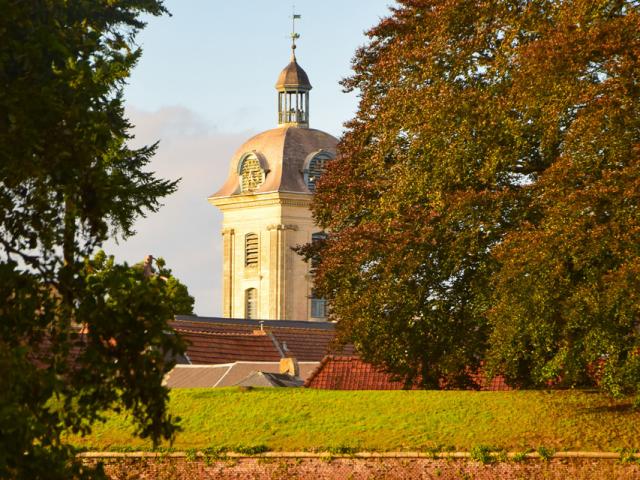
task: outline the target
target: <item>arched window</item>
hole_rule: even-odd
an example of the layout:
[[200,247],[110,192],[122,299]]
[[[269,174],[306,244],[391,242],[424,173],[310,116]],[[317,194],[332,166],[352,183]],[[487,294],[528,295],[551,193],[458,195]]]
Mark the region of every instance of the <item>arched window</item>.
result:
[[241,192],[248,192],[253,191],[259,187],[265,180],[265,172],[261,165],[259,160],[255,154],[248,154],[241,160],[238,172],[240,176]]
[[259,236],[255,233],[250,233],[245,235],[245,267],[257,266],[259,257]]
[[321,151],[313,156],[308,162],[304,171],[304,179],[308,188],[311,192],[315,192],[317,182],[324,172],[326,167],[326,163],[334,157],[329,152]]
[[245,289],[245,319],[257,319],[257,289],[253,288]]

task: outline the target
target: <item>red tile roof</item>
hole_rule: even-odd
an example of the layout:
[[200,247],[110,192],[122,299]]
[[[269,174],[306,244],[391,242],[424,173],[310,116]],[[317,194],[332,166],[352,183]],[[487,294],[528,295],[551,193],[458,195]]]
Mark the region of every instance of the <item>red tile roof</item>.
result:
[[[334,347],[335,325],[329,323],[294,321],[257,321],[241,319],[211,318],[192,316],[180,316],[170,323],[188,342],[187,356],[192,364],[197,365],[230,363],[240,361],[248,362],[253,361],[264,362],[277,361],[282,357],[292,357],[301,362],[323,362],[306,382],[312,388],[355,390],[395,390],[404,388],[403,382],[391,380],[391,376],[370,364],[364,362],[354,355],[354,346]],[[498,376],[488,384],[483,374],[477,374],[475,379],[481,390],[509,390],[503,378]]]
[[270,336],[266,335],[243,334],[239,333],[215,333],[200,331],[175,329],[187,342],[187,355],[192,364],[210,364],[229,363],[237,361],[279,361],[281,356]]
[[506,383],[505,379],[502,375],[498,375],[489,381],[487,379],[485,375],[481,372],[474,374],[472,378],[479,386],[479,390],[486,391],[508,391],[514,389]]
[[[328,353],[353,354],[353,346],[348,346],[335,350],[332,344],[335,337],[334,325],[330,323],[291,321],[265,321],[261,322],[239,319],[205,318],[193,316],[182,316],[171,322],[171,326],[188,341],[187,355],[193,364],[211,364],[238,361],[271,361],[290,356],[300,361],[321,361]],[[262,340],[251,340],[256,336],[261,336]],[[266,339],[271,343],[270,347]],[[260,335],[261,330],[265,333]]]
[[313,331],[291,328],[274,328],[270,330],[279,343],[285,355],[293,357],[301,361],[320,361],[329,353],[336,349],[341,353],[346,354],[353,354],[353,347],[349,345],[341,349],[332,345],[335,335],[334,331]]
[[[309,388],[339,390],[399,390],[404,388],[404,382],[392,380],[391,375],[355,356],[326,356],[318,367],[306,381],[304,386]],[[480,390],[498,391],[511,389],[505,382],[503,377],[496,377],[489,383],[481,373],[477,373],[474,378],[480,386]]]
[[304,386],[309,388],[339,390],[398,390],[403,389],[404,383],[392,380],[390,375],[355,356],[326,356],[318,367],[307,380]]

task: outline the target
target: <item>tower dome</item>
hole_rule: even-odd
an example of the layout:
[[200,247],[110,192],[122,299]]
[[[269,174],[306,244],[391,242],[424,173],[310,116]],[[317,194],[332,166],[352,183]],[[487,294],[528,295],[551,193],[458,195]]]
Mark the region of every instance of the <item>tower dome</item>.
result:
[[[279,192],[310,194],[315,191],[315,182],[322,172],[325,161],[335,158],[338,140],[328,133],[315,129],[288,125],[260,133],[246,141],[235,153],[232,158],[228,177],[224,185],[211,198],[225,197],[234,195]],[[247,178],[251,174],[252,182],[247,182]],[[252,168],[252,174],[246,168]]]
[[302,67],[296,62],[295,43],[292,47],[291,61],[281,72],[275,87],[278,92],[278,127],[258,134],[246,141],[232,156],[229,174],[224,185],[210,197],[210,201],[218,198],[244,194],[256,194],[276,192],[311,194],[315,191],[315,183],[324,170],[325,162],[335,158],[338,140],[328,133],[315,129],[309,128],[309,92],[312,88],[308,76]]

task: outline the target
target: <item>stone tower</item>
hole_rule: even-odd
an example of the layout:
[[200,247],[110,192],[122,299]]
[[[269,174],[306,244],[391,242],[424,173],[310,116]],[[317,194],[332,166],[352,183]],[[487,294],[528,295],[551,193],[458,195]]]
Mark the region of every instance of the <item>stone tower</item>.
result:
[[294,41],[290,63],[282,70],[276,84],[278,113],[278,127],[258,134],[244,143],[232,157],[228,178],[222,187],[207,200],[223,212],[223,315],[227,317],[284,320],[326,320],[325,301],[315,297],[308,265],[290,248],[311,241],[314,235],[322,235],[313,222],[309,208],[317,180],[324,170],[325,161],[335,158],[337,139],[327,133],[309,128],[309,93],[312,88],[306,72],[297,64]]

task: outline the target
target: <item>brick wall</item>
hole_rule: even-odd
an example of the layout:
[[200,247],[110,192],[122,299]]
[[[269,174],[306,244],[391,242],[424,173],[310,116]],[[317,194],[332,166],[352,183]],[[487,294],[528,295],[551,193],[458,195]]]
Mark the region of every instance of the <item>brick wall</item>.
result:
[[[603,479],[632,480],[640,478],[640,463],[621,463],[617,460],[605,459],[552,459],[549,463],[539,459],[520,462],[503,462],[487,465],[464,459],[441,459],[437,460],[422,458],[405,459],[397,458],[364,459],[346,458],[323,459],[319,458],[243,458],[208,460],[199,459],[192,461],[182,458],[121,458],[104,460],[105,470],[112,480],[143,479],[147,480],[242,479],[269,480],[273,479],[354,480],[375,478],[380,479],[436,479],[440,480],[467,479],[471,480],[562,479],[584,480]],[[96,459],[87,459],[86,463],[95,463]]]

